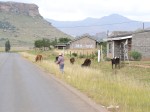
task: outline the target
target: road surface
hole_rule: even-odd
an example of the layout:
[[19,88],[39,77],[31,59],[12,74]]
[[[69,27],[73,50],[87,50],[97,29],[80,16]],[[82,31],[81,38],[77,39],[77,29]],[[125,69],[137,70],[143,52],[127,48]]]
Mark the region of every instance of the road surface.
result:
[[14,53],[0,53],[0,112],[97,112],[94,108],[90,106],[84,101],[74,94],[48,75],[41,70],[36,66],[30,62],[29,62],[23,58],[18,54]]

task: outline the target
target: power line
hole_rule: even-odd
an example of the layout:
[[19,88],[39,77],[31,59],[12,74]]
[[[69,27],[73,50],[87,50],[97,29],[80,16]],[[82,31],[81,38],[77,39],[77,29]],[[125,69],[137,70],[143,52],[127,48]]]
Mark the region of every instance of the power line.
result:
[[115,25],[120,24],[131,23],[135,23],[133,22],[141,23],[137,21],[129,21],[125,22],[115,23],[106,24],[94,25],[81,26],[77,26],[67,27],[59,27],[59,26],[55,28],[71,28],[84,27],[89,27],[100,26],[104,26]]
[[[134,21],[127,21],[125,22],[114,23],[106,24],[92,25],[87,25],[83,26],[85,25],[81,26],[80,25],[78,26],[67,26],[69,27],[65,26],[54,26],[52,23],[52,27],[32,27],[34,26],[30,27],[26,27],[28,26],[22,27],[19,28],[75,28],[84,27],[88,27],[101,26],[105,26],[116,25],[130,23],[139,23],[144,24],[142,22]],[[144,28],[144,25],[143,26]],[[1,27],[1,29],[2,29],[2,28]]]

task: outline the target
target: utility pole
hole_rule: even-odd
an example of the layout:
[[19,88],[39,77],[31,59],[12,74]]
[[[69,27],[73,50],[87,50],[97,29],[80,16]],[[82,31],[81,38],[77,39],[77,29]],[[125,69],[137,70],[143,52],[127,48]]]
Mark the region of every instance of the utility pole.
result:
[[144,22],[143,21],[143,31],[145,28]]
[[107,39],[109,35],[109,30],[107,30]]

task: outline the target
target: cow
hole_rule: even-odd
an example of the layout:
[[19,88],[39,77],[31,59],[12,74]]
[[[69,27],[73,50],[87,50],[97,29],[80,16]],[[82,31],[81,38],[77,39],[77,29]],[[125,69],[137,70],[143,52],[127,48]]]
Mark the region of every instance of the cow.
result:
[[73,64],[74,64],[75,60],[75,58],[70,58],[70,63]]
[[58,60],[58,56],[55,57],[55,62],[59,61]]
[[119,69],[120,67],[120,58],[116,58],[116,57],[112,59],[111,60],[112,64],[112,68],[113,70],[113,66],[114,64],[116,69],[118,65]]
[[37,55],[35,59],[35,62],[40,61],[44,58],[43,57],[42,55]]
[[92,65],[91,64],[91,60],[89,59],[85,59],[84,63],[80,66],[85,67]]

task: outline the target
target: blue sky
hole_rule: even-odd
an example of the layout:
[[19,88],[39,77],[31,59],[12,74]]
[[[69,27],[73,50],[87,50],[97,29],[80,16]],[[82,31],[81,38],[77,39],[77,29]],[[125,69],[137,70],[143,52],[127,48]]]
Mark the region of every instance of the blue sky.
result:
[[[57,20],[66,21],[71,21],[82,20],[88,17],[99,18],[104,17],[102,16],[107,16],[111,14],[119,14],[124,16],[128,18],[134,20],[143,21],[149,21],[150,23],[150,5],[149,7],[150,1],[148,0],[10,0],[13,1],[27,3],[33,3],[39,6],[39,11],[41,15],[45,18],[53,19]],[[0,0],[1,1],[8,1],[6,0]]]

